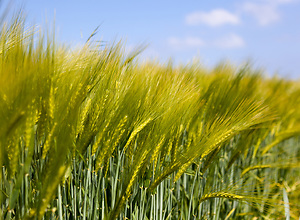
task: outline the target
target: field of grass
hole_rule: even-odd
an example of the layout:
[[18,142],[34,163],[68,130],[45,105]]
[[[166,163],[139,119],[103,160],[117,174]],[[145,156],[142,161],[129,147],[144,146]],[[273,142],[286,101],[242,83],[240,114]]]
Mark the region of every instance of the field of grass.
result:
[[25,29],[23,20],[21,16],[9,23],[1,23],[0,39],[0,219],[157,219],[300,219],[300,82],[277,78],[268,78],[250,66],[235,67],[228,64],[221,64],[212,69],[207,69],[196,63],[184,66],[175,66],[171,63],[139,62],[137,51],[127,56],[120,42],[107,46],[98,45],[90,39],[81,48],[72,50],[56,42],[52,34],[35,28]]

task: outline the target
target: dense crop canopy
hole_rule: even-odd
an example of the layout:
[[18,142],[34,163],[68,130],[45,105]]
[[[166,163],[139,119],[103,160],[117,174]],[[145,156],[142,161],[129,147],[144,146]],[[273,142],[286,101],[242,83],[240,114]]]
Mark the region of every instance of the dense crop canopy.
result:
[[19,17],[9,24],[2,23],[0,38],[0,162],[2,169],[0,175],[0,219],[22,219],[26,218],[49,219],[151,219],[220,219],[257,217],[262,218],[274,218],[285,216],[299,217],[299,179],[300,89],[299,82],[274,78],[268,79],[248,66],[238,68],[223,63],[210,71],[196,64],[175,67],[171,64],[143,63],[135,60],[137,52],[131,56],[126,56],[119,42],[109,47],[95,44],[90,38],[79,50],[69,50],[49,37],[44,37],[43,32],[35,29],[25,30],[23,20]]

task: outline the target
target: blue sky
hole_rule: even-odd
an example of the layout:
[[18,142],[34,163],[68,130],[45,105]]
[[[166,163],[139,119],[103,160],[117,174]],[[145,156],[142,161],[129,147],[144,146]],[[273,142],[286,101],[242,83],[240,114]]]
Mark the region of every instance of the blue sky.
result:
[[45,19],[51,24],[55,18],[57,36],[60,41],[70,45],[83,44],[96,27],[101,25],[95,39],[111,42],[122,39],[128,51],[141,44],[149,44],[140,59],[154,59],[164,62],[171,58],[177,63],[187,63],[197,57],[203,65],[209,67],[227,59],[233,63],[240,64],[250,60],[255,66],[264,68],[269,76],[277,72],[282,77],[300,78],[300,0],[224,0],[202,1],[188,0],[184,1],[170,0],[159,1],[157,0],[145,1],[104,1],[88,0],[84,1],[54,0],[50,1],[34,0],[22,0],[11,3],[13,9],[23,4],[29,22],[45,26]]

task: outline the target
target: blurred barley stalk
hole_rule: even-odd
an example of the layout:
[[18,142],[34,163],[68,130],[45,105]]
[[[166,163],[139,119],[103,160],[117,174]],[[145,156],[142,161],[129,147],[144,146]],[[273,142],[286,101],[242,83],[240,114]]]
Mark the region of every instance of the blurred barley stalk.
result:
[[2,24],[0,38],[0,160],[2,167],[0,178],[0,219],[200,219],[248,219],[254,217],[265,219],[286,217],[299,218],[299,177],[300,91],[299,82],[274,78],[268,79],[248,66],[236,68],[228,64],[222,64],[209,71],[197,64],[175,67],[171,63],[163,65],[158,63],[141,63],[135,59],[140,50],[126,56],[119,42],[109,46],[98,45],[90,38],[84,46],[76,50],[70,50],[54,41],[55,35],[37,28],[25,29],[23,16],[19,15],[10,22]]

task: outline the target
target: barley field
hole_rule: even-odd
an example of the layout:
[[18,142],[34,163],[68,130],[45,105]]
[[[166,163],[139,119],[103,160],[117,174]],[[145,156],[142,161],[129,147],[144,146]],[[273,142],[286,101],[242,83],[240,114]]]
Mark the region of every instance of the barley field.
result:
[[198,63],[176,66],[171,63],[145,62],[139,61],[139,49],[127,55],[121,42],[102,45],[91,38],[80,48],[72,49],[56,41],[53,33],[35,27],[25,28],[23,16],[18,16],[11,21],[1,23],[0,45],[0,219],[123,219],[142,220],[183,219],[300,219],[300,80],[289,80],[276,77],[266,77],[263,72],[248,65],[235,66],[225,63],[207,69]]

